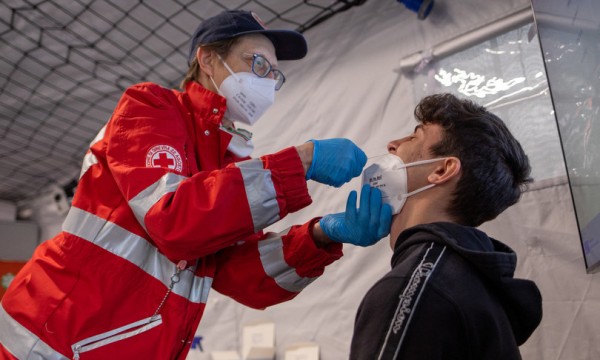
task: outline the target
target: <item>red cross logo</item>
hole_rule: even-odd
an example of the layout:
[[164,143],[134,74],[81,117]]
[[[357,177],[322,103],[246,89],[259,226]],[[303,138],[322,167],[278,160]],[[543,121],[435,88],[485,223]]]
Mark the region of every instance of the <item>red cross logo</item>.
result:
[[173,158],[169,153],[165,152],[159,152],[161,153],[156,153],[153,157],[153,166],[158,167],[162,167],[171,168],[174,166],[175,162]]
[[173,169],[181,173],[182,167],[182,160],[180,155],[176,149],[168,145],[155,145],[147,152],[146,157],[146,167],[163,168]]

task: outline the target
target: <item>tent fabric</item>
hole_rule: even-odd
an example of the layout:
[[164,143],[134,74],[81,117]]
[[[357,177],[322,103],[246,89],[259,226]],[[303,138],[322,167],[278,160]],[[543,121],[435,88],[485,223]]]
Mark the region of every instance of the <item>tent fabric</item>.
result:
[[[417,20],[416,15],[395,1],[371,1],[336,16],[305,33],[309,48],[308,57],[298,62],[280,62],[288,81],[277,95],[275,106],[250,130],[254,132],[255,157],[314,139],[345,137],[355,141],[370,157],[385,153],[387,142],[411,132],[416,124],[412,115],[415,103],[412,79],[398,70],[401,58],[531,6],[527,0],[486,1],[437,1],[430,16],[424,21]],[[600,335],[596,330],[600,321],[600,295],[599,274],[586,274],[571,196],[565,176],[535,182],[518,203],[494,220],[481,226],[482,230],[512,247],[518,254],[517,276],[535,280],[542,291],[544,312],[542,323],[521,349],[524,359],[560,359],[579,360],[600,358]],[[293,300],[261,311],[246,308],[215,292],[211,293],[197,336],[202,338],[202,351],[197,347],[190,352],[188,359],[210,359],[210,352],[216,350],[241,350],[241,329],[244,324],[261,320],[275,322],[277,358],[283,358],[284,349],[290,344],[306,341],[319,343],[321,360],[347,359],[356,309],[364,294],[389,268],[391,253],[389,238],[369,248],[344,247],[345,256],[326,270],[325,274]],[[312,205],[287,217],[270,228],[275,232],[313,217],[343,210],[348,192],[360,188],[360,181],[356,179],[338,189],[310,182],[309,189],[314,201]]]

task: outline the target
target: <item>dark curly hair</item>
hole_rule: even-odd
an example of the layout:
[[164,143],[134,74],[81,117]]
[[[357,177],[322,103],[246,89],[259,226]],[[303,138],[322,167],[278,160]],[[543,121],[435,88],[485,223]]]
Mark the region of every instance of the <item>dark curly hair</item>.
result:
[[529,161],[520,144],[510,132],[502,120],[479,105],[471,101],[458,98],[451,94],[437,94],[423,98],[415,108],[414,114],[417,121],[424,124],[437,124],[443,128],[442,140],[429,150],[433,156],[455,156],[461,160],[461,175],[447,211],[458,223],[469,226],[477,226],[495,218],[507,208],[518,201],[527,184],[533,181]]

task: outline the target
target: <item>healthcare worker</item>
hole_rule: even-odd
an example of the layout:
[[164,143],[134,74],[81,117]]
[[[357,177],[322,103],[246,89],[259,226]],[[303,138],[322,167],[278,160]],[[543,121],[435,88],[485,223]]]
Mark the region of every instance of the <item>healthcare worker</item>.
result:
[[255,14],[244,11],[227,11],[203,22],[194,33],[183,93],[151,83],[136,84],[125,91],[108,123],[93,141],[84,161],[76,194],[60,235],[41,244],[10,286],[0,306],[0,358],[39,359],[185,359],[212,288],[250,307],[262,308],[291,299],[323,272],[324,267],[342,256],[341,241],[366,246],[388,234],[391,216],[389,206],[381,204],[381,193],[368,187],[362,191],[360,210],[355,209],[356,193],[351,194],[347,213],[321,225],[318,218],[278,233],[262,233],[264,228],[311,203],[307,188],[307,179],[338,187],[361,173],[367,156],[348,139],[315,140],[254,159],[249,158],[252,146],[249,132],[236,128],[235,124],[253,124],[273,102],[275,93],[286,81],[276,62],[303,58],[308,50],[303,35],[290,30],[267,30]]

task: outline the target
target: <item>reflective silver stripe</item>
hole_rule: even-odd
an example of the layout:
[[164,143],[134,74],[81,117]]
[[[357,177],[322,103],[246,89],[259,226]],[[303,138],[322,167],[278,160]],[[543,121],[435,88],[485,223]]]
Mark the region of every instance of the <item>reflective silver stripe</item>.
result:
[[90,151],[84,156],[84,157],[81,170],[80,172],[79,179],[86,173],[91,166],[96,164],[98,163],[97,159],[94,154]]
[[[72,206],[63,224],[63,231],[67,232],[89,241],[114,254],[138,266],[148,274],[162,282],[166,286],[170,286],[171,278],[177,266],[159,252],[157,248],[143,238],[115,224],[90,213]],[[213,279],[209,277],[199,277],[194,275],[195,266],[179,273],[180,280],[173,288],[173,292],[195,303],[206,303]]]
[[258,159],[253,159],[235,163],[240,170],[242,175],[253,222],[255,233],[263,229],[279,220],[279,214],[280,210],[276,198],[277,195],[272,180],[270,171],[263,168],[262,160]]
[[[299,292],[317,278],[305,278],[298,275],[293,267],[291,267],[286,263],[283,252],[283,246],[281,234],[271,234],[266,238],[258,242],[258,247],[260,254],[260,259],[266,274],[275,280],[280,287],[291,292]],[[289,231],[288,229],[285,233]]]
[[106,125],[104,125],[99,131],[96,136],[90,143],[89,147],[91,147],[95,144],[103,139],[105,134],[106,129]]
[[173,173],[167,173],[161,177],[158,181],[154,183],[142,191],[136,196],[129,201],[129,205],[133,211],[137,219],[144,229],[146,229],[144,219],[147,213],[153,205],[157,202],[166,194],[175,191],[181,182],[187,178],[184,176]]
[[[91,166],[96,164],[98,163],[97,159],[93,153],[89,152],[84,156],[82,167],[80,172],[79,179],[84,175]],[[90,144],[90,148],[96,143],[103,139],[104,137],[105,132],[106,128],[105,124],[100,130],[96,136],[92,141]]]
[[6,312],[0,302],[0,342],[5,349],[18,359],[42,360],[46,359],[55,360],[68,360],[68,358],[55,350],[26,328],[19,323]]

